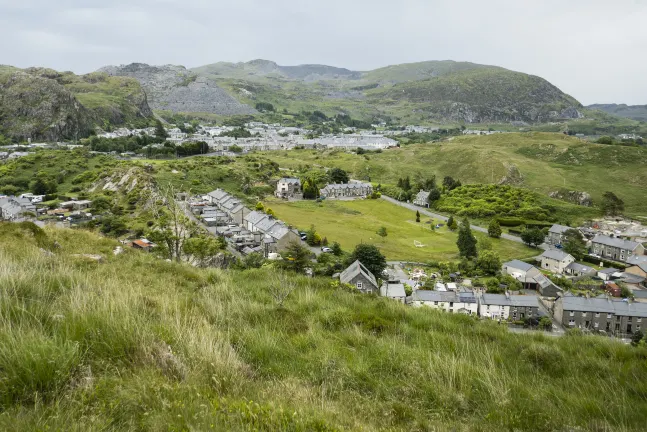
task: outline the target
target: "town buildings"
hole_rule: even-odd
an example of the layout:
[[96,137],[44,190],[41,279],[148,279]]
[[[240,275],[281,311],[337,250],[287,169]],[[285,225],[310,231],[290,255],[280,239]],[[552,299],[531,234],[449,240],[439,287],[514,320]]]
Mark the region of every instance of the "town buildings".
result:
[[514,321],[540,317],[538,297],[530,295],[512,295],[507,293],[505,294],[483,294],[480,299],[479,304],[479,316],[496,320],[506,320],[510,319]]
[[545,244],[546,243],[553,246],[561,245],[564,239],[564,235],[568,230],[572,229],[571,227],[555,224],[549,229],[549,230],[545,240]]
[[358,183],[336,184],[330,184],[320,190],[320,195],[322,198],[331,199],[358,198],[365,198],[373,193],[373,188],[371,184],[367,183]]
[[565,273],[567,267],[571,264],[575,262],[575,258],[571,255],[564,252],[558,249],[551,249],[544,251],[540,257],[541,261],[541,268],[549,271],[556,274],[561,274]]
[[282,178],[277,182],[275,194],[276,198],[289,199],[303,199],[303,194],[300,180],[296,178]]
[[415,290],[412,295],[412,305],[418,307],[425,306],[451,313],[459,313],[471,315],[477,315],[478,311],[478,302],[477,298],[473,292],[432,291],[426,290]]
[[644,255],[645,249],[643,245],[637,242],[625,240],[619,238],[602,235],[596,235],[591,242],[591,247],[592,253],[603,258],[622,262],[626,262],[631,257]]

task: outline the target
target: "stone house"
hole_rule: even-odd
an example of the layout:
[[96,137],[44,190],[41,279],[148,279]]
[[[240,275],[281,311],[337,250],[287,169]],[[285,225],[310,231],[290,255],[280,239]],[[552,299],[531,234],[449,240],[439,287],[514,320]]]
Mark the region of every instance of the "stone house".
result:
[[548,249],[540,256],[542,269],[547,270],[553,273],[558,274],[563,274],[568,266],[569,265],[575,262],[575,258],[571,255],[557,249]]
[[479,304],[479,316],[495,320],[522,320],[526,318],[540,316],[538,298],[533,295],[513,295],[507,294],[483,294],[480,299]]
[[417,290],[415,290],[412,296],[412,305],[416,307],[425,306],[451,313],[458,313],[472,315],[477,315],[478,311],[478,302],[476,297],[473,292],[469,291],[465,292]]
[[555,297],[561,293],[562,289],[557,286],[545,276],[541,272],[541,271],[532,265],[518,260],[513,260],[502,265],[502,273],[509,275],[521,282],[524,289],[528,289],[537,290],[543,297]]
[[344,198],[365,198],[373,193],[373,188],[371,184],[367,183],[349,183],[347,184],[330,184],[320,190],[320,196],[327,199]]
[[428,200],[429,198],[430,192],[424,191],[425,190],[420,190],[420,191],[416,196],[413,202],[415,205],[428,208],[429,204]]
[[631,256],[640,256],[644,255],[645,249],[643,245],[639,243],[603,235],[598,235],[593,238],[591,249],[593,253],[607,259],[623,262],[626,262]]
[[296,178],[282,178],[277,182],[275,194],[276,198],[289,199],[302,199],[303,195],[300,180]]
[[402,283],[384,282],[380,289],[380,296],[385,297],[404,303],[406,302],[406,293],[404,285]]
[[647,278],[647,262],[643,263],[641,263],[627,268],[624,272],[629,273],[639,276],[646,278]]
[[554,316],[566,328],[577,328],[595,331],[602,331],[616,335],[629,335],[636,331],[644,329],[643,321],[647,318],[647,303],[639,303],[621,300],[613,300],[605,295],[595,298],[577,297],[569,292],[556,301],[554,307]]
[[379,288],[375,276],[367,269],[363,266],[358,259],[340,274],[340,283],[349,284],[357,288],[362,293],[371,293],[379,294]]
[[545,240],[547,244],[555,246],[557,245],[561,245],[563,241],[565,232],[573,228],[570,227],[556,224],[554,224],[549,230]]

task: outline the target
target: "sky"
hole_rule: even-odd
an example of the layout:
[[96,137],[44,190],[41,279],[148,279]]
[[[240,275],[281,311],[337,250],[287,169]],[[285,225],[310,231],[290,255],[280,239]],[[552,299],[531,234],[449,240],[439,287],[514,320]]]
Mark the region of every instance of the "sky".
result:
[[324,64],[358,70],[368,70],[392,64],[431,60],[453,60],[495,65],[543,77],[585,104],[598,103],[647,104],[647,0],[268,0],[0,0],[0,63],[19,67],[42,66],[85,74],[104,66],[138,62],[152,64],[177,64],[194,67],[221,61],[239,62],[260,58],[274,61],[281,65]]

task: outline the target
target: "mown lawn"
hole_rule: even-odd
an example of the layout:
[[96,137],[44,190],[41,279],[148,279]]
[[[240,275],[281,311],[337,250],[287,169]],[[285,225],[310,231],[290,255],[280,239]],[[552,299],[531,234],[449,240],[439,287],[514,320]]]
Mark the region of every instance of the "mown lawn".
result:
[[[420,223],[415,222],[415,213],[382,200],[330,201],[319,203],[312,201],[286,202],[273,199],[264,203],[274,210],[278,218],[302,230],[314,224],[317,231],[331,242],[338,241],[344,249],[351,250],[359,243],[372,243],[379,247],[389,260],[410,260],[423,262],[431,260],[451,260],[458,259],[458,251],[456,246],[457,234],[450,231],[445,227],[432,231],[430,227],[429,218],[423,217]],[[491,239],[494,250],[498,251],[502,259],[525,258],[537,255],[539,251],[511,241]],[[384,240],[375,233],[382,226],[386,227],[388,235]],[[427,246],[420,248],[414,246],[416,240]],[[487,238],[476,232],[477,238]]]

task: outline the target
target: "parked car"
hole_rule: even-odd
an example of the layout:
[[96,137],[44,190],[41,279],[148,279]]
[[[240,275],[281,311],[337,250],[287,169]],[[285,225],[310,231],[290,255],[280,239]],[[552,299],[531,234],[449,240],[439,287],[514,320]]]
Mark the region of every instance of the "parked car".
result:
[[322,247],[321,250],[323,253],[331,253],[334,251],[331,248],[327,247]]
[[307,235],[301,235],[301,237],[300,237],[302,241],[306,241],[307,237]]

